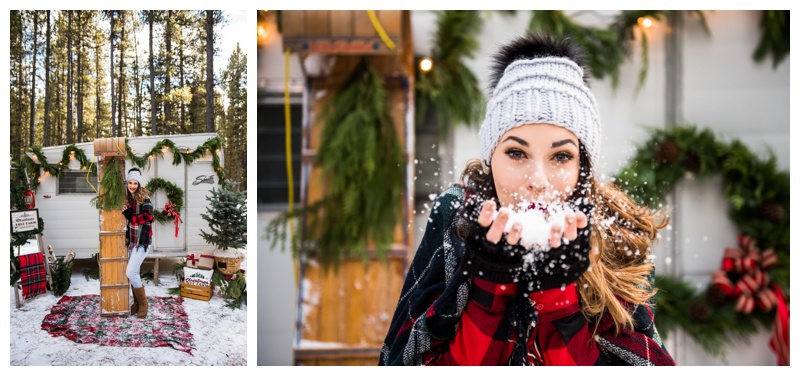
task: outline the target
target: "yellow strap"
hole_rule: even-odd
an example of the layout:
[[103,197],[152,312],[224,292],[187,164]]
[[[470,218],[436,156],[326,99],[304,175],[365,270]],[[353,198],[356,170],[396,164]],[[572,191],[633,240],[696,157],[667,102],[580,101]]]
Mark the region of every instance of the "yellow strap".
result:
[[90,164],[90,165],[87,170],[86,179],[87,182],[92,188],[95,192],[97,194],[99,194],[98,190],[95,187],[90,181],[89,178],[90,172],[95,160],[96,160],[96,156],[94,156],[92,161]]
[[[292,165],[291,142],[290,94],[289,89],[289,68],[291,51],[288,48],[285,52],[285,72],[284,77],[285,89],[285,93],[284,97],[285,101],[285,124],[286,160],[288,187],[288,211],[293,212],[293,176]],[[293,220],[289,220],[289,244],[293,244],[292,241],[294,234]]]
[[392,52],[395,48],[395,43],[389,38],[382,26],[376,15],[374,10],[366,10],[374,27],[377,32],[383,41]]

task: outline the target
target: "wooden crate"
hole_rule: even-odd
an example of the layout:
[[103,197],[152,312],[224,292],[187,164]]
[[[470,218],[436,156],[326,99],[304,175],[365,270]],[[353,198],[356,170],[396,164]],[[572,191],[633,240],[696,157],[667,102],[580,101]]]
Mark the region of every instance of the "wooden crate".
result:
[[181,296],[183,297],[206,301],[208,301],[211,299],[213,288],[213,284],[206,287],[188,284],[182,281],[181,286]]

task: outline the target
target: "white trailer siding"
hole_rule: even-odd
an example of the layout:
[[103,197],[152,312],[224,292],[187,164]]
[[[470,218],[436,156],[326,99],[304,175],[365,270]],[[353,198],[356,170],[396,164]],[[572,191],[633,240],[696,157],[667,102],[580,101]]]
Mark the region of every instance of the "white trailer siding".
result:
[[[184,204],[179,214],[183,222],[179,224],[178,237],[175,236],[175,224],[171,221],[161,225],[155,222],[153,228],[154,236],[151,257],[183,257],[188,252],[211,248],[200,236],[200,230],[210,231],[206,222],[199,215],[206,212],[208,203],[206,199],[212,188],[220,188],[219,179],[212,165],[211,151],[201,158],[196,158],[190,166],[185,163],[173,165],[173,154],[169,149],[165,149],[162,156],[151,157],[149,163],[142,168],[143,185],[157,177],[176,185],[184,190]],[[45,224],[43,239],[44,245],[52,245],[55,250],[74,250],[77,258],[89,258],[99,250],[99,213],[89,202],[96,194],[58,194],[58,178],[42,173],[42,179],[36,195],[36,206]],[[201,134],[157,136],[129,138],[127,143],[138,157],[150,152],[155,144],[167,138],[173,141],[178,149],[186,148],[193,151],[217,134]],[[61,161],[64,146],[56,146],[41,149],[49,164]],[[165,192],[162,188],[151,195],[155,210],[161,211],[168,201]],[[88,158],[94,159],[93,142],[76,144]],[[80,171],[80,163],[73,159],[68,166],[71,171]],[[99,184],[94,176],[89,182],[99,191]],[[136,165],[126,159],[125,172]],[[220,164],[224,167],[223,155],[221,149],[218,153]]]
[[194,162],[199,167],[187,173],[187,182],[185,192],[184,208],[189,213],[184,219],[185,234],[187,235],[187,249],[199,254],[202,249],[214,249],[201,237],[200,230],[210,233],[210,229],[206,221],[202,219],[201,214],[205,214],[209,205],[206,197],[210,197],[212,188],[219,189],[219,178],[213,170],[211,158],[209,154],[208,157]]

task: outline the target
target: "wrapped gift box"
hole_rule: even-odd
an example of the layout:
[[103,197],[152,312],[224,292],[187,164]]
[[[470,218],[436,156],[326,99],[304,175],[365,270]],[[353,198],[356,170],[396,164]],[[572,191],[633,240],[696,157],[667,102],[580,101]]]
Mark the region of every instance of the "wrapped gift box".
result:
[[203,249],[201,250],[196,250],[188,251],[186,258],[186,266],[192,268],[206,270],[213,270],[215,263],[214,249]]

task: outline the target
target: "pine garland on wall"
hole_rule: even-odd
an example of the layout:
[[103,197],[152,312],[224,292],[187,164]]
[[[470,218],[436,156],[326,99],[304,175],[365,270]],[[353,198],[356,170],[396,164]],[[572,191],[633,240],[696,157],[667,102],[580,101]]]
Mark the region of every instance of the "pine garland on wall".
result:
[[[182,162],[191,165],[197,159],[210,152],[212,157],[212,165],[221,185],[226,181],[226,171],[220,164],[220,158],[217,152],[222,149],[224,141],[221,137],[217,136],[209,139],[192,151],[187,151],[177,148],[172,140],[165,138],[154,145],[151,150],[138,157],[126,142],[125,158],[141,169],[150,164],[150,157],[163,157],[164,148],[169,149],[173,154],[172,164],[177,166]],[[66,146],[62,154],[62,160],[55,164],[50,164],[39,146],[30,147],[29,151],[36,159],[35,161],[27,155],[22,156],[19,163],[30,177],[30,188],[35,191],[38,187],[41,174],[40,169],[53,176],[60,177],[72,157],[78,160],[82,169],[91,169],[93,173],[97,174],[97,165],[86,157],[85,152],[74,144]]]
[[[625,10],[620,12],[607,28],[589,27],[578,24],[560,10],[535,10],[529,25],[529,30],[541,31],[558,35],[564,35],[572,37],[585,49],[593,77],[600,79],[610,76],[613,88],[618,87],[619,82],[620,68],[630,57],[635,36],[634,32],[642,18],[648,17],[654,20],[662,20],[679,11],[655,10]],[[641,63],[638,75],[637,91],[642,87],[646,79],[649,65],[649,45],[646,32],[640,33]],[[702,11],[689,11],[697,16],[706,33],[711,34]]]
[[[435,114],[441,136],[444,137],[457,123],[472,126],[478,125],[482,121],[485,104],[485,98],[475,75],[464,62],[465,59],[472,58],[479,47],[476,35],[482,31],[483,21],[480,11],[468,10],[435,11],[437,19],[437,27],[434,39],[434,46],[430,57],[434,68],[426,72],[415,68],[415,110],[417,118],[417,126],[422,125],[430,110]],[[423,56],[417,56],[415,60],[419,61]]]
[[790,31],[789,26],[790,10],[763,10],[760,25],[762,31],[762,35],[759,44],[753,54],[753,59],[758,62],[765,60],[768,56],[772,56],[773,66],[774,70],[789,55],[790,45]]

